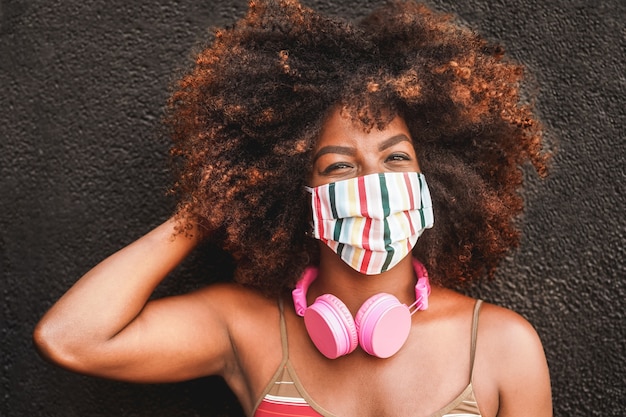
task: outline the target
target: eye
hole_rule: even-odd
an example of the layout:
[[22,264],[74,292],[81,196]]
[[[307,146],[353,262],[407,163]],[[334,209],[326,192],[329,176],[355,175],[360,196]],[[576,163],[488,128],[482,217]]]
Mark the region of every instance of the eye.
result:
[[338,162],[330,165],[321,172],[323,174],[328,174],[341,170],[348,169],[352,168],[352,165],[348,163],[344,162]]
[[407,154],[402,152],[396,152],[394,153],[393,153],[387,157],[386,162],[397,162],[410,161],[411,157]]

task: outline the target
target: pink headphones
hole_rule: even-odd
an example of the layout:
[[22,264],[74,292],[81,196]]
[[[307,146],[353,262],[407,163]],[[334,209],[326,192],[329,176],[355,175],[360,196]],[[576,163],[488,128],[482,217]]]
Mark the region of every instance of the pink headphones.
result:
[[317,267],[308,267],[292,292],[296,313],[304,318],[305,325],[310,338],[321,353],[328,358],[333,359],[351,353],[360,344],[361,348],[369,354],[381,358],[387,358],[399,351],[408,337],[411,326],[411,317],[416,311],[427,309],[430,286],[427,271],[419,261],[413,258],[413,266],[418,279],[415,289],[416,301],[408,307],[392,295],[384,292],[374,295],[364,302],[354,319],[345,304],[338,298],[331,294],[324,294],[318,297],[312,305],[307,308],[306,301],[306,294],[310,285],[317,277]]

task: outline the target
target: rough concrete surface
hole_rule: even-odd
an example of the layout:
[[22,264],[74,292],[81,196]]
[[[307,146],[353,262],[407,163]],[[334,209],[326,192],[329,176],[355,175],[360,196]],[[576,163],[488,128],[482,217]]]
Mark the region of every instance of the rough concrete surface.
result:
[[[135,385],[74,375],[43,362],[31,346],[30,335],[37,320],[69,286],[95,263],[156,225],[172,211],[172,202],[164,194],[170,183],[167,162],[168,143],[158,125],[170,84],[210,27],[229,23],[246,11],[246,1],[82,0],[0,0],[0,203],[1,341],[0,416],[243,416],[232,394],[217,377],[175,384]],[[540,88],[539,107],[550,136],[559,144],[551,175],[545,181],[529,175],[523,245],[504,262],[495,281],[470,290],[472,294],[519,311],[538,329],[550,364],[556,416],[624,416],[625,381],[625,223],[626,138],[625,97],[626,6],[622,0],[524,0],[512,3],[499,0],[435,0],[433,6],[453,12],[486,36],[501,41],[513,57],[528,65]],[[205,283],[206,270],[221,275],[219,255],[196,255],[160,287],[159,294],[178,293]],[[305,4],[322,11],[354,18],[364,14],[378,3],[374,0],[303,0]]]

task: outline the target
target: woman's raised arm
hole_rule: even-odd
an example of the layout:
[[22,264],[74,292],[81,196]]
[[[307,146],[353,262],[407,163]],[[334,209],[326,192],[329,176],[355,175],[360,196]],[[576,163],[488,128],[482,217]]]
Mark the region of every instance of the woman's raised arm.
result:
[[154,289],[193,249],[198,242],[198,233],[176,233],[176,220],[170,219],[141,238],[107,258],[84,275],[45,315],[36,327],[33,335],[35,344],[45,358],[63,367],[76,372],[124,380],[150,382],[173,381],[222,372],[232,352],[227,326],[220,311],[220,288],[208,288],[184,295],[148,301]]

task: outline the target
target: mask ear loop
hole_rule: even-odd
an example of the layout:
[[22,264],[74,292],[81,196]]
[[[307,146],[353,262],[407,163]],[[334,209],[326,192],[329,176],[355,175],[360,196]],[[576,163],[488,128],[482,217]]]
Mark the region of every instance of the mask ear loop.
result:
[[[314,232],[315,228],[313,220],[311,219],[309,223],[310,227],[310,231],[305,233],[305,235],[310,237],[314,236]],[[304,190],[307,191],[312,197],[314,193],[314,189],[315,188],[304,185],[306,186],[303,186]],[[312,215],[310,215],[310,218],[312,218]]]

